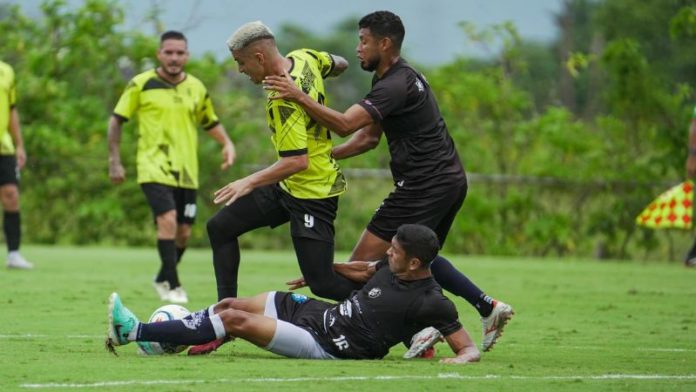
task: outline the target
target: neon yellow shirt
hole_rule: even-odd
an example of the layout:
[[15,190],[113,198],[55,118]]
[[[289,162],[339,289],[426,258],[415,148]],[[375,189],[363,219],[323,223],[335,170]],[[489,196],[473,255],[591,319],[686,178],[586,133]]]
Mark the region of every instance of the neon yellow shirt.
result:
[[16,98],[15,75],[11,66],[1,61],[0,62],[0,155],[14,155],[15,150],[9,130],[10,116],[11,109],[16,105]]
[[[314,121],[298,104],[284,100],[270,100],[277,92],[269,92],[266,108],[268,124],[273,134],[271,138],[279,158],[307,154],[309,163],[308,168],[280,182],[280,186],[294,197],[302,199],[321,199],[339,195],[346,191],[346,181],[336,161],[331,154],[332,144],[328,130]],[[325,104],[326,97],[323,79],[329,75],[334,66],[332,58],[328,53],[307,49],[298,49],[285,56],[293,61],[293,66],[289,73],[298,87],[319,103]]]
[[202,82],[188,73],[184,80],[175,85],[170,84],[158,76],[157,72],[153,69],[135,76],[126,87],[113,112],[116,117],[127,121],[137,114],[138,123],[137,178],[138,183],[152,182],[176,187],[198,189],[197,126],[199,125],[208,130],[216,126],[219,122],[206,89]]

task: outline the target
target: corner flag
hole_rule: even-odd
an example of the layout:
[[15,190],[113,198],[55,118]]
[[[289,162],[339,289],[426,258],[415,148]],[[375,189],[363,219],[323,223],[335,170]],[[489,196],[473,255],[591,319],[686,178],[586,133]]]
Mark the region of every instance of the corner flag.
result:
[[671,228],[686,229],[691,229],[692,225],[694,192],[694,184],[690,179],[684,182],[671,188],[657,197],[654,201],[650,203],[636,219],[636,224],[642,226],[655,229]]

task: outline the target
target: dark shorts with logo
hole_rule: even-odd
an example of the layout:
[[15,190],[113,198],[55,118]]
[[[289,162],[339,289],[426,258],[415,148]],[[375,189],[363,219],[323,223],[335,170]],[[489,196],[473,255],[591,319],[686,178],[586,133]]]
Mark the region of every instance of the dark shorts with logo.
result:
[[458,181],[457,183],[431,187],[427,189],[412,190],[397,186],[382,203],[373,216],[367,226],[367,230],[384,241],[390,242],[399,227],[404,224],[422,224],[432,229],[437,234],[442,247],[445,242],[446,238],[456,216],[466,197],[468,187],[466,181]]
[[195,221],[197,207],[196,202],[197,191],[193,189],[175,187],[154,183],[141,183],[141,188],[153,213],[154,218],[162,214],[171,210],[176,210],[177,214],[177,222],[185,224],[193,224]]
[[[296,198],[286,192],[277,184],[274,184],[255,189],[250,195],[254,201],[259,213],[263,215],[265,223],[273,228],[290,221],[291,236],[308,238],[334,243],[334,223],[338,206],[338,196],[322,199],[302,199]],[[229,207],[234,207],[236,202]]]
[[314,299],[301,294],[277,291],[275,295],[275,303],[278,319],[288,322],[301,327],[313,329],[318,325],[323,324],[323,317],[325,310],[333,306],[329,303]]
[[19,185],[20,173],[17,163],[15,155],[0,155],[0,186],[12,184]]

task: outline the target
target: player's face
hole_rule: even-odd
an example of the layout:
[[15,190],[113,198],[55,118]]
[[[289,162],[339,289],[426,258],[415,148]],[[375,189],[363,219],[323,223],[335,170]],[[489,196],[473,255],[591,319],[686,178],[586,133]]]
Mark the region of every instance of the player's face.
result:
[[169,39],[162,42],[158,51],[157,57],[160,63],[161,68],[168,76],[175,77],[183,72],[184,67],[188,60],[189,54],[187,50],[187,45],[185,40]]
[[361,28],[359,31],[359,42],[356,48],[357,56],[360,62],[360,65],[362,69],[370,72],[375,71],[380,62],[379,39],[372,35],[369,29],[365,28]]
[[396,239],[394,236],[391,241],[391,247],[387,250],[388,262],[391,273],[397,274],[407,272],[408,270],[410,259],[408,258],[406,253]]
[[233,51],[232,55],[238,66],[239,72],[247,75],[253,83],[258,84],[262,83],[263,80],[266,75],[263,65],[262,54],[254,51],[252,47],[248,47],[243,49]]

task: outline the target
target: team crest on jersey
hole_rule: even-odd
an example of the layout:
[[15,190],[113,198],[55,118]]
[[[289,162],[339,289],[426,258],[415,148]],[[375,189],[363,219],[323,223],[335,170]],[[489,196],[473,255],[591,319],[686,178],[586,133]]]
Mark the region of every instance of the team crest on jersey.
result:
[[381,294],[381,289],[377,287],[373,288],[368,292],[368,296],[371,298],[376,298],[380,296]]
[[307,302],[308,298],[307,296],[300,294],[294,293],[292,294],[291,295],[291,299],[295,302],[301,304]]
[[352,317],[352,306],[351,302],[347,301],[345,301],[339,305],[339,312],[341,315],[349,318]]

